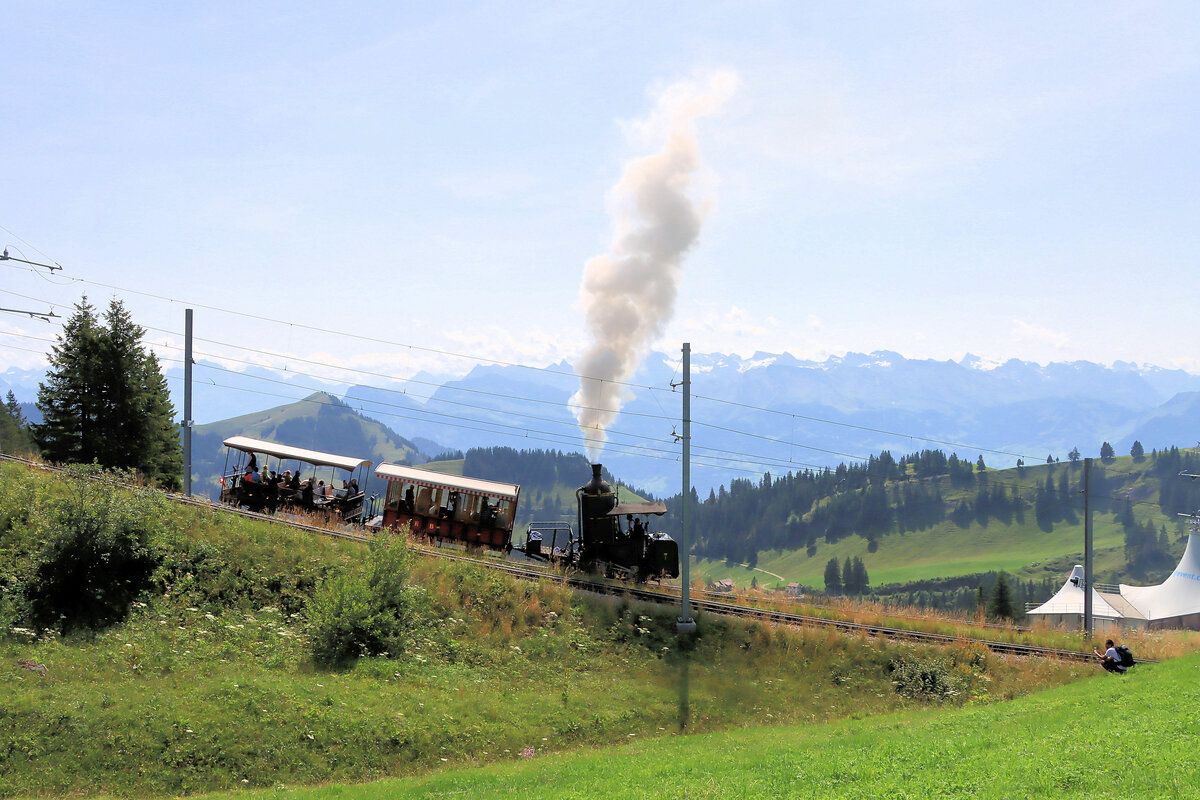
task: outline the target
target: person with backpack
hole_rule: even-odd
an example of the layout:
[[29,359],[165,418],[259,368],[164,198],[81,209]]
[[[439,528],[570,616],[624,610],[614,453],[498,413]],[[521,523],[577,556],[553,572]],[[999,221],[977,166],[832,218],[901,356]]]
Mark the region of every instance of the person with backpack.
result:
[[1133,656],[1128,647],[1124,645],[1116,646],[1110,638],[1105,643],[1106,650],[1103,654],[1094,648],[1094,653],[1100,660],[1101,666],[1107,671],[1123,675],[1129,667],[1133,665]]

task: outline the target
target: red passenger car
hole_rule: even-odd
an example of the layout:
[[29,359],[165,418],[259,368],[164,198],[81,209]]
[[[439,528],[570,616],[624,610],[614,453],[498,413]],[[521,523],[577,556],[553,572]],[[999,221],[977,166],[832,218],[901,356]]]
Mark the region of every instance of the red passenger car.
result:
[[461,543],[468,546],[502,550],[510,549],[512,530],[521,488],[517,485],[458,476],[407,466],[383,463],[375,471],[376,476],[387,479],[388,485],[382,524],[393,529],[410,523],[412,534],[435,540]]

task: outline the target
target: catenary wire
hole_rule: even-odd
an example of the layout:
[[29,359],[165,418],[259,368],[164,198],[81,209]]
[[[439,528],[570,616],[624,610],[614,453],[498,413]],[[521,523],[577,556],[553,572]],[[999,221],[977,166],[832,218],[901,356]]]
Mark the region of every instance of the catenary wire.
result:
[[[581,376],[576,373],[472,355],[372,337],[281,320],[200,303],[189,303],[161,295],[71,276],[62,276],[65,280],[89,284],[116,291],[139,295],[176,304],[192,306],[227,314],[310,330],[331,335],[344,336],[374,343],[485,363],[527,369],[546,374],[554,374],[636,388],[642,388],[652,392],[674,391],[667,388],[589,376]],[[1023,454],[940,439],[892,431],[763,407],[731,400],[693,393],[693,399],[702,400],[824,424],[877,433],[917,441],[923,441],[975,451],[1026,458],[1031,458]]]

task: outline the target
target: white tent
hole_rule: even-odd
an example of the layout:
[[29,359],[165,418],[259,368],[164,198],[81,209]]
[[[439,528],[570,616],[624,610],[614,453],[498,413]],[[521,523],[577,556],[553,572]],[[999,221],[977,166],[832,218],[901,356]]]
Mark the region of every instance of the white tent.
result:
[[1165,627],[1200,628],[1200,538],[1200,534],[1191,533],[1183,557],[1172,574],[1161,585],[1140,587],[1125,585],[1120,586],[1121,595],[1142,613],[1149,622],[1150,627]]
[[[1085,599],[1083,586],[1084,568],[1080,565],[1075,565],[1068,579],[1056,594],[1040,606],[1027,612],[1027,616],[1037,615],[1054,625],[1080,625],[1083,619]],[[1095,620],[1114,624],[1120,621],[1124,615],[1110,604],[1106,598],[1093,588],[1092,593],[1093,616]]]
[[[1097,591],[1093,588],[1093,617],[1098,624],[1116,624],[1122,627],[1179,628],[1200,629],[1200,534],[1194,533],[1189,535],[1185,552],[1173,573],[1162,584],[1151,586],[1132,586],[1121,583],[1117,592]],[[1049,601],[1027,612],[1027,616],[1038,616],[1052,624],[1080,626],[1083,620],[1083,566],[1076,565],[1066,583]]]

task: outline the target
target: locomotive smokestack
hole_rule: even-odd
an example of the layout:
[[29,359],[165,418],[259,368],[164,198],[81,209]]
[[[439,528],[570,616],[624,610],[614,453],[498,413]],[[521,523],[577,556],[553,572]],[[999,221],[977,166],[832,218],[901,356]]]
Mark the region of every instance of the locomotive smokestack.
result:
[[598,458],[607,439],[606,431],[628,396],[625,385],[672,316],[684,256],[698,238],[702,216],[688,192],[693,175],[701,168],[694,121],[717,110],[736,88],[737,74],[726,70],[709,75],[705,82],[682,81],[663,88],[650,115],[627,126],[629,133],[663,142],[658,152],[629,162],[609,198],[614,231],[608,252],[587,260],[580,295],[593,341],[576,365],[581,387],[571,400],[590,458]]
[[585,493],[593,495],[610,493],[612,491],[611,487],[604,479],[602,473],[602,464],[592,464],[592,476],[590,481],[579,490]]

